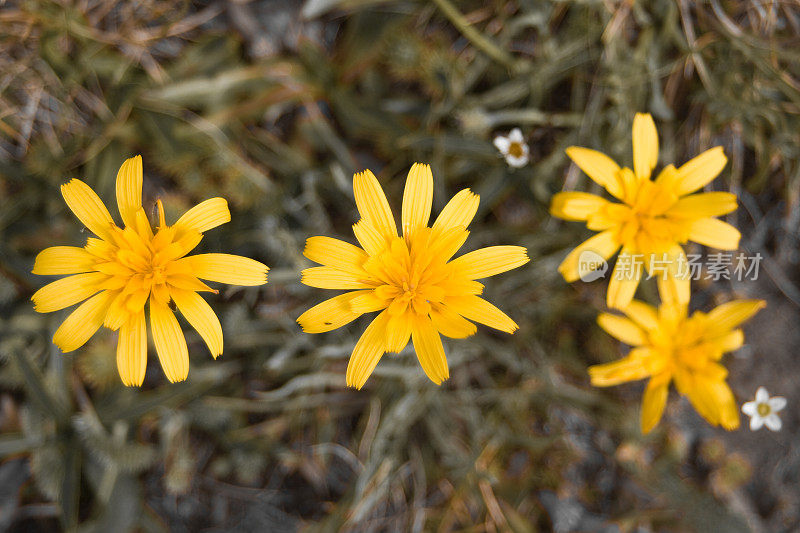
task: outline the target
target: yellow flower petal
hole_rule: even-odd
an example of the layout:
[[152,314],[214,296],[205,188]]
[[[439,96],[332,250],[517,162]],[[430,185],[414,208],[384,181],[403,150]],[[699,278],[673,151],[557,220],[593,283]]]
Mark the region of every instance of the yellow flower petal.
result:
[[658,309],[659,319],[660,322],[668,324],[676,324],[686,319],[688,312],[688,306],[685,304],[680,304],[676,302],[663,302],[663,300]]
[[372,293],[372,291],[353,291],[332,298],[322,302],[309,309],[297,318],[297,321],[305,333],[320,333],[330,331],[338,328],[358,318],[363,313],[354,311],[351,307],[352,301],[362,295]]
[[735,300],[718,306],[709,312],[707,316],[710,331],[720,333],[732,330],[751,318],[761,309],[766,306],[765,300]]
[[449,261],[456,252],[461,248],[468,238],[469,232],[459,227],[455,227],[435,233],[431,232],[430,235],[429,244],[426,248],[431,257],[438,261],[445,262]]
[[313,287],[327,289],[340,289],[344,290],[365,289],[375,288],[374,284],[368,282],[365,276],[360,274],[356,274],[330,267],[323,266],[304,269],[301,274],[301,283]]
[[42,313],[56,311],[73,305],[93,295],[100,290],[100,284],[109,277],[104,274],[93,272],[74,275],[54,281],[38,290],[32,297],[35,310]]
[[595,214],[609,202],[603,198],[593,194],[581,192],[560,192],[553,196],[552,202],[550,208],[551,215],[567,220],[578,221],[583,221]]
[[677,190],[676,185],[681,177],[678,171],[673,164],[667,164],[661,171],[653,183],[666,190],[671,192],[676,196],[681,196],[676,193]]
[[714,345],[720,353],[725,353],[737,350],[743,346],[744,342],[744,332],[740,329],[736,329],[720,336],[707,341]]
[[607,313],[601,313],[596,320],[599,326],[612,336],[631,346],[638,346],[648,344],[648,339],[647,334],[633,321],[624,317]]
[[634,277],[628,278],[626,277],[620,278],[616,276],[616,268],[608,285],[606,300],[606,305],[611,309],[624,309],[632,300],[638,287],[640,280]]
[[140,155],[128,159],[123,163],[118,172],[116,182],[116,197],[119,211],[125,226],[131,226],[135,225],[136,213],[142,205],[142,186],[143,176],[142,159]]
[[619,199],[624,199],[625,194],[625,190],[618,176],[621,169],[611,158],[600,152],[585,148],[572,146],[566,149],[567,156],[585,173],[594,181],[607,190],[610,194]]
[[37,255],[32,273],[39,275],[57,275],[74,274],[92,271],[97,259],[83,248],[68,246],[56,246],[45,249]]
[[684,378],[684,381],[688,381],[688,385],[683,385],[687,389],[686,394],[692,404],[700,415],[713,425],[721,425],[728,430],[736,429],[739,425],[739,417],[734,396],[727,384],[723,381],[709,379],[699,374],[695,375],[688,379]]
[[[160,251],[160,256],[164,258],[165,261],[173,261],[186,255],[194,249],[202,240],[202,234],[199,233],[193,230],[189,230],[182,235],[179,240],[174,241]],[[156,242],[157,236],[153,242],[154,244]],[[157,245],[153,244],[154,248]]]
[[444,305],[434,305],[430,313],[430,317],[435,328],[443,335],[450,338],[465,338],[475,334],[477,330],[477,326],[449,308]]
[[415,350],[419,361],[427,376],[435,383],[439,385],[445,380],[449,378],[449,370],[440,335],[429,318],[424,316],[414,314],[412,325],[412,337]]
[[492,246],[473,251],[459,257],[449,263],[453,272],[458,276],[472,280],[486,278],[521,266],[529,262],[526,248],[518,246]]
[[684,384],[685,394],[696,411],[708,422],[713,425],[719,425],[720,421],[720,406],[709,380],[708,380],[695,375],[681,380]]
[[681,166],[678,170],[679,177],[675,186],[675,192],[680,196],[689,194],[705,186],[718,176],[727,163],[727,159],[721,146],[717,146],[702,153]]
[[152,336],[162,368],[170,382],[184,381],[188,377],[189,363],[188,351],[184,335],[175,316],[168,306],[162,304],[151,298],[150,303],[150,323]]
[[737,229],[730,224],[714,218],[702,218],[692,221],[689,225],[688,238],[693,241],[703,245],[724,250],[734,250],[738,249],[740,239],[741,235]]
[[430,166],[426,164],[415,163],[409,171],[404,191],[402,207],[402,220],[403,234],[409,236],[419,227],[427,227],[431,211],[433,195],[433,178]]
[[305,248],[303,254],[310,260],[323,265],[354,273],[364,274],[362,266],[369,257],[365,251],[358,247],[344,241],[324,236],[316,236],[307,239]]
[[109,212],[95,192],[85,183],[77,179],[73,179],[61,186],[61,191],[67,205],[84,225],[97,236],[105,240],[112,240],[111,229],[115,225]]
[[208,346],[212,356],[216,359],[223,351],[223,333],[219,319],[207,302],[196,292],[171,288],[170,294],[177,307],[189,323],[200,335]]
[[118,372],[124,385],[129,386],[141,386],[145,376],[147,361],[147,343],[146,326],[144,310],[133,315],[120,328],[116,355]]
[[658,327],[658,314],[656,309],[650,305],[633,299],[622,311],[633,321],[646,331],[654,329]]
[[650,183],[647,181],[640,181],[631,169],[625,167],[620,169],[617,175],[617,179],[623,192],[620,199],[628,203],[632,203],[636,202],[639,190],[643,183]]
[[708,361],[704,367],[697,369],[697,374],[712,381],[722,381],[726,379],[728,375],[727,369],[723,366],[713,361]]
[[72,351],[84,345],[102,325],[106,312],[114,294],[104,291],[90,298],[73,311],[54,333],[53,341],[64,353]]
[[737,198],[735,194],[724,192],[709,192],[707,193],[693,194],[679,199],[673,206],[666,211],[665,215],[670,217],[683,218],[700,218],[720,216],[727,214],[737,209]]
[[[380,286],[377,290],[362,290],[351,293],[355,295],[350,302],[350,309],[353,313],[362,314],[382,310],[386,308],[391,303],[393,296],[381,297],[377,295],[381,288]],[[384,284],[383,288],[389,287]]]
[[632,131],[634,171],[638,179],[643,180],[649,179],[652,171],[657,164],[659,148],[658,137],[656,127],[650,114],[642,113],[636,113],[633,122]]
[[445,300],[445,306],[451,310],[467,319],[477,322],[507,333],[514,333],[519,327],[510,317],[492,304],[485,300],[477,296],[466,295],[468,296],[448,296]]
[[735,398],[729,386],[723,381],[715,381],[710,384],[709,388],[715,400],[717,407],[720,425],[725,429],[730,431],[738,428],[740,423],[739,414]]
[[452,279],[446,279],[441,282],[439,286],[443,289],[446,294],[471,295],[480,295],[483,291],[484,285],[474,280],[456,279],[450,278]]
[[103,259],[109,261],[114,259],[116,255],[117,249],[115,245],[111,243],[95,237],[88,237],[86,245],[84,249],[91,254],[100,259]]
[[175,240],[180,239],[185,233],[192,232],[202,233],[219,226],[230,221],[231,217],[226,199],[220,197],[216,197],[204,201],[190,209],[180,217],[174,226],[176,233]]
[[368,170],[355,174],[353,183],[355,199],[359,212],[363,218],[383,236],[389,238],[398,236],[394,218],[383,190],[373,173]]
[[367,221],[362,219],[352,226],[354,234],[366,253],[370,256],[376,256],[383,252],[386,248],[389,240],[385,237]]
[[630,253],[627,249],[623,248],[619,255],[608,286],[607,292],[606,303],[609,308],[616,309],[625,309],[631,302],[634,296],[640,280],[642,276],[643,266],[643,260]]
[[663,375],[655,376],[650,379],[644,393],[642,402],[641,419],[641,428],[643,434],[647,434],[655,427],[662,417],[668,396],[669,377],[668,373]]
[[688,275],[681,278],[677,276],[672,272],[668,272],[666,276],[657,275],[657,282],[658,290],[663,302],[674,302],[682,304],[688,304],[690,297],[690,279]]
[[646,213],[650,216],[658,216],[662,215],[678,202],[678,197],[671,190],[657,185],[650,180],[644,179],[635,183],[637,184],[629,189],[628,201],[632,201],[635,193],[635,202],[636,210]]
[[[153,238],[153,231],[150,222],[145,213],[143,208],[139,208],[134,214],[134,223],[131,227],[135,232],[137,234],[145,240],[148,241]],[[157,205],[161,206],[161,202],[159,199]]]
[[[109,291],[114,293],[114,297],[106,313],[103,325],[107,328],[116,331],[126,322],[131,319],[131,313],[128,309],[127,302],[130,298],[131,294],[123,290]],[[137,308],[136,312],[140,311]]]
[[173,288],[197,292],[216,292],[207,285],[194,276],[193,275],[171,274],[168,279],[168,284],[171,289]]
[[479,196],[475,194],[469,189],[463,189],[456,194],[446,205],[433,224],[434,234],[455,228],[465,228],[469,226],[477,211],[479,204]]
[[398,353],[404,349],[408,343],[412,332],[412,323],[411,314],[407,313],[390,316],[386,329],[385,347],[385,351],[389,353]]
[[612,231],[608,230],[597,234],[582,243],[570,252],[558,267],[558,270],[567,282],[573,282],[579,280],[582,273],[579,269],[585,258],[590,255],[594,259],[599,258],[603,260],[607,260],[619,249],[620,245],[615,239]]
[[630,212],[630,208],[627,205],[609,202],[597,211],[591,214],[586,220],[586,227],[590,230],[597,232],[619,227],[619,221],[627,217]]
[[361,389],[373,371],[385,350],[384,340],[386,336],[386,327],[389,316],[387,311],[382,311],[368,326],[357,343],[349,360],[346,375],[346,382],[347,386]]
[[656,277],[659,294],[662,302],[669,303],[688,304],[690,297],[690,275],[687,258],[681,246],[676,244],[662,254],[654,254],[647,258],[646,265],[652,276]]
[[242,256],[220,253],[208,253],[189,256],[175,261],[190,268],[196,277],[215,282],[246,286],[254,286],[261,285],[267,282],[268,267],[260,262]]
[[[151,253],[151,249],[145,237],[139,233],[132,227],[127,227],[121,232],[115,232],[113,244],[108,260],[115,261],[119,258],[120,253],[127,254],[128,258],[124,263],[135,268],[145,268],[149,263],[149,258]],[[151,243],[153,245],[152,249],[160,251],[167,243],[168,239],[175,233],[170,229],[167,231],[160,231],[158,239]],[[95,245],[90,245],[87,241],[87,249],[93,252],[97,247],[103,252],[109,251],[107,248]],[[131,265],[130,259],[136,260],[137,265]]]
[[647,377],[651,374],[648,369],[643,363],[641,358],[633,355],[630,355],[618,360],[608,363],[590,366],[588,370],[592,385],[600,387],[612,386],[631,381],[636,381]]

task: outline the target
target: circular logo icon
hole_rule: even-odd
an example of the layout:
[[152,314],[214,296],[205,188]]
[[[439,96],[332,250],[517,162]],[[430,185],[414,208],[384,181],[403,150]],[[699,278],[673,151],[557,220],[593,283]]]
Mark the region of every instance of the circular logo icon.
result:
[[607,261],[599,254],[591,250],[585,250],[579,254],[578,263],[578,270],[579,278],[585,282],[591,282],[605,277],[609,267]]

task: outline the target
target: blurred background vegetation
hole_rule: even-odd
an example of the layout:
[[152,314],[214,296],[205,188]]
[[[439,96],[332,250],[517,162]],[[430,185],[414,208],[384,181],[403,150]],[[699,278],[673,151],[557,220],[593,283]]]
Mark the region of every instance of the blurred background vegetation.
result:
[[[547,0],[257,0],[223,1],[5,0],[0,9],[0,530],[163,531],[219,530],[564,531],[797,531],[800,526],[798,428],[800,320],[800,9],[794,0]],[[748,346],[726,358],[738,402],[750,400],[759,384],[790,399],[781,433],[710,429],[674,391],[661,426],[644,438],[637,423],[642,384],[593,390],[585,367],[618,357],[622,347],[594,325],[604,300],[605,282],[566,285],[555,270],[566,251],[589,234],[578,224],[552,220],[546,209],[554,191],[594,187],[563,155],[567,145],[594,146],[630,166],[630,123],[636,110],[653,113],[661,135],[661,163],[681,163],[710,146],[723,145],[731,161],[713,187],[740,194],[740,209],[728,219],[743,230],[742,250],[763,255],[759,281],[694,283],[693,307],[705,309],[735,296],[764,297],[770,305],[746,327]],[[304,239],[321,233],[353,241],[350,225],[357,220],[351,185],[352,172],[371,167],[398,209],[406,172],[414,160],[432,164],[436,183],[434,213],[459,189],[471,186],[482,198],[468,247],[513,243],[528,247],[533,263],[489,281],[486,292],[522,326],[513,337],[483,329],[467,341],[445,342],[452,378],[439,388],[427,381],[411,351],[385,357],[362,392],[345,389],[344,368],[363,321],[324,335],[303,335],[293,319],[329,294],[299,284]],[[221,317],[226,341],[224,356],[214,362],[196,333],[186,331],[192,360],[188,382],[170,385],[152,355],[142,389],[123,388],[114,365],[115,334],[102,329],[82,350],[63,356],[50,340],[65,313],[37,315],[28,298],[48,280],[30,274],[36,252],[50,245],[81,245],[87,235],[60,198],[58,185],[79,176],[113,206],[114,176],[125,157],[144,156],[146,207],[162,197],[171,220],[201,199],[221,195],[230,201],[233,222],[207,233],[201,249],[248,255],[271,266],[269,285],[258,288],[227,288],[207,298]],[[518,125],[531,145],[532,163],[519,171],[508,168],[490,140]],[[641,297],[655,302],[654,285],[647,283]]]

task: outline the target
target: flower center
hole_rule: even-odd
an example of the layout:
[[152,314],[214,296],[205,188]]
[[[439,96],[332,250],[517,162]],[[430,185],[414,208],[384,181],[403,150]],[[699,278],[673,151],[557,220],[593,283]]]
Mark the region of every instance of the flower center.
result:
[[616,223],[616,237],[621,244],[632,246],[638,254],[661,253],[676,241],[684,243],[687,238],[685,226],[664,214],[677,202],[677,197],[662,185],[649,180],[637,180],[631,174],[626,181],[627,185],[631,190],[626,191],[625,203],[621,205],[617,204],[606,212],[606,216]]
[[129,314],[141,312],[150,296],[164,305],[169,304],[171,287],[190,290],[205,290],[209,289],[188,271],[176,264],[176,260],[190,252],[199,242],[202,237],[200,233],[188,230],[181,231],[175,227],[166,225],[162,206],[159,201],[159,226],[155,235],[141,207],[135,215],[135,223],[122,229],[113,227],[110,241],[91,240],[86,249],[98,258],[94,269],[110,277],[102,283],[105,290],[119,291],[111,305],[105,325],[111,329],[117,329]]
[[757,412],[759,416],[764,417],[768,416],[771,412],[771,409],[768,403],[758,403],[757,406]]
[[413,238],[407,240],[401,237],[394,238],[387,249],[383,253],[368,260],[364,267],[377,285],[373,293],[384,302],[391,315],[398,315],[411,310],[420,314],[429,314],[432,303],[438,303],[443,300],[445,292],[439,285],[446,279],[446,275],[428,247],[427,228]]
[[173,245],[172,238],[174,231],[170,228],[162,228],[154,235],[148,232],[144,234],[136,232],[126,228],[115,233],[115,240],[118,247],[113,261],[119,267],[114,274],[130,280],[134,278],[146,282],[146,286],[161,284],[165,283],[167,279],[167,267],[173,258],[168,249]]
[[524,151],[521,144],[517,142],[512,142],[509,144],[508,153],[512,156],[518,158],[524,156]]
[[403,293],[403,298],[410,300],[416,297],[416,287],[414,284],[410,284],[405,280],[402,285]]
[[705,370],[710,360],[707,349],[703,342],[703,336],[707,326],[701,316],[693,316],[688,318],[661,319],[658,327],[647,334],[653,350],[653,355],[647,358],[647,362],[652,372],[656,373],[666,370],[674,373],[678,368],[692,372]]
[[162,284],[166,282],[166,277],[163,266],[155,266],[151,264],[149,270],[144,273],[144,279],[151,281],[152,284]]

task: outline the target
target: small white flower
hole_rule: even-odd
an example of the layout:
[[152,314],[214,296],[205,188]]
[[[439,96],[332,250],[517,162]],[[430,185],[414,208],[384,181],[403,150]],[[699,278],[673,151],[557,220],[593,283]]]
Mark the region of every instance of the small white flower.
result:
[[785,407],[787,403],[785,397],[776,396],[771,398],[764,387],[759,387],[756,393],[755,400],[745,403],[742,407],[742,412],[751,417],[750,428],[752,431],[759,430],[764,424],[769,429],[773,431],[779,431],[782,426],[781,420],[777,413]]
[[499,135],[495,137],[493,143],[505,158],[508,165],[512,167],[519,168],[525,166],[529,161],[529,147],[525,142],[520,128],[514,128],[507,137]]

